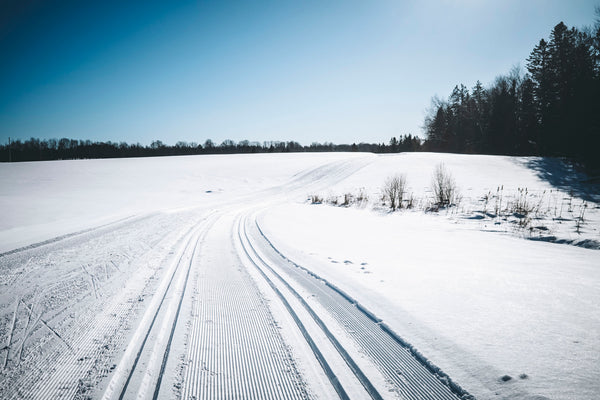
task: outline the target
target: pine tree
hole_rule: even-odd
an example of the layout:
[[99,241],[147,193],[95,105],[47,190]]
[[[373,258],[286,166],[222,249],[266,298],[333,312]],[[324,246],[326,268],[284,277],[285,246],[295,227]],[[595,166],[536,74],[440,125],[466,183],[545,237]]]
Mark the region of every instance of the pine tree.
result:
[[[541,131],[545,133],[546,127],[550,125],[551,110],[553,102],[552,89],[552,74],[550,70],[550,57],[547,42],[542,38],[539,43],[533,50],[528,59],[527,69],[531,75],[531,78],[534,84],[534,96],[536,104],[537,114],[537,118],[540,124]],[[541,134],[538,147],[542,153],[548,152],[548,145],[545,137]]]
[[487,93],[480,81],[478,80],[472,90],[472,97],[474,102],[473,131],[473,135],[474,147],[476,152],[482,152],[487,146],[488,122],[489,106],[488,104]]
[[391,153],[395,153],[399,151],[398,144],[398,139],[395,138],[397,137],[392,137],[389,142],[390,150]]
[[534,95],[535,85],[530,76],[526,75],[521,85],[519,106],[518,113],[518,135],[517,154],[522,155],[531,155],[538,154],[537,143],[538,142],[539,124],[536,111],[536,105]]
[[448,120],[448,116],[450,113],[449,107],[446,102],[440,100],[435,98],[428,115],[425,120],[425,129],[427,137],[427,149],[433,151],[448,151],[448,145],[447,145],[449,137]]

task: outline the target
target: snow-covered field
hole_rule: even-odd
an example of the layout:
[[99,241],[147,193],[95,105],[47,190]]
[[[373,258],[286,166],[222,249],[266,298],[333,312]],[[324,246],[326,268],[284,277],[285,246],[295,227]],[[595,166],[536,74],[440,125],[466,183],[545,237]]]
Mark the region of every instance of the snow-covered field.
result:
[[[162,397],[185,398],[245,397],[330,398],[343,392],[354,398],[446,398],[471,395],[479,399],[510,398],[595,399],[600,391],[600,203],[599,190],[582,175],[551,159],[421,153],[382,155],[353,153],[312,153],[177,157],[0,164],[0,360],[0,398],[69,398]],[[432,212],[431,175],[440,162],[453,175],[461,199],[456,206]],[[412,208],[391,212],[381,198],[381,189],[387,177],[404,173]],[[402,351],[423,354],[414,366],[395,365]],[[385,326],[402,338],[398,343],[377,339]],[[299,266],[330,283],[323,293],[313,278]],[[429,384],[429,375],[439,367],[443,372]],[[452,389],[444,374],[465,391]],[[344,292],[347,300],[328,287]]]
[[2,164],[0,168],[0,207],[2,214],[0,221],[0,252],[8,250],[120,219],[151,212],[179,209],[192,206],[211,206],[235,199],[242,195],[281,184],[300,171],[318,166],[323,163],[346,158],[342,155],[317,155],[301,158],[276,154],[268,157],[244,155],[236,156],[168,157],[131,159],[55,161],[34,163]]

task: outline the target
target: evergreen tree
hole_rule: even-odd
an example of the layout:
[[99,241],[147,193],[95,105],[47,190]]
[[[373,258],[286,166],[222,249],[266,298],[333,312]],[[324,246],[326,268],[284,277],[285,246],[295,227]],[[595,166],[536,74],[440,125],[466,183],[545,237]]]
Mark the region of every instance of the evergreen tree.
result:
[[[549,124],[550,125],[549,121],[551,113],[551,107],[553,103],[552,88],[552,77],[550,69],[550,59],[547,42],[542,38],[539,43],[533,50],[528,59],[527,67],[534,85],[533,91],[536,104],[537,119],[541,127],[542,133]],[[543,153],[548,152],[548,145],[545,137],[542,134],[538,143],[538,149]]]
[[537,144],[539,140],[538,136],[539,132],[539,122],[537,116],[535,98],[535,84],[529,75],[526,75],[521,84],[520,98],[518,111],[517,154],[524,155],[538,154]]
[[499,76],[487,90],[478,80],[470,94],[463,85],[456,85],[447,101],[435,100],[425,120],[425,131],[427,135],[425,146],[428,150],[467,152],[483,152],[491,154],[565,156],[584,162],[588,167],[600,169],[600,57],[600,7],[597,11],[598,20],[593,30],[583,31],[567,27],[562,21],[553,28],[548,40],[542,39],[534,48],[527,60],[528,74],[524,75],[517,69],[505,76]]

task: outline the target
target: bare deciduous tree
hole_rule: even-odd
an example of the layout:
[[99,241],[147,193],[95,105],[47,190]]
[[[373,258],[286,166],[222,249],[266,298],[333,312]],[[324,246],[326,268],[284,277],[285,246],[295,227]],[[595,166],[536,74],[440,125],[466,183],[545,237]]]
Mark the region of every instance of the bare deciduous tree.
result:
[[406,183],[406,178],[404,174],[398,174],[388,178],[385,182],[382,190],[384,199],[389,201],[391,209],[394,211],[398,208],[402,208],[403,196],[404,198]]
[[450,172],[447,171],[443,163],[439,163],[436,167],[434,171],[431,184],[434,197],[434,202],[437,207],[447,207],[456,204],[458,197],[458,193],[455,181]]

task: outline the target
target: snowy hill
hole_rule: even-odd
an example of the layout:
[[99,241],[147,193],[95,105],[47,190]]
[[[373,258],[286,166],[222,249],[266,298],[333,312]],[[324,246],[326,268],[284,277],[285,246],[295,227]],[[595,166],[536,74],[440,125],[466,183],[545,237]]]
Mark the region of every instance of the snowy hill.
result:
[[[21,302],[45,284],[26,271],[36,266],[54,265],[59,272],[71,265],[84,281],[72,295],[82,296],[89,282],[89,302],[99,308],[111,298],[115,305],[138,303],[118,299],[120,281],[111,279],[107,266],[116,258],[108,244],[123,252],[119,259],[128,261],[112,271],[126,282],[128,274],[139,273],[151,288],[163,279],[160,257],[171,260],[177,240],[198,220],[211,219],[214,212],[225,215],[205,241],[199,233],[199,243],[205,243],[205,262],[216,256],[220,263],[229,262],[227,238],[239,215],[255,223],[282,254],[344,291],[392,328],[401,337],[478,399],[513,398],[593,399],[599,394],[600,352],[600,200],[598,187],[589,183],[586,176],[553,159],[425,153],[382,155],[354,153],[311,153],[177,157],[0,164],[0,252],[12,252],[17,256],[0,255],[2,282],[2,331],[9,345],[26,314]],[[432,172],[440,163],[453,178],[460,199],[452,207],[434,207]],[[387,177],[402,173],[407,180],[403,208],[392,213],[381,192]],[[63,237],[85,231],[94,233],[104,245],[86,245],[86,254],[60,246]],[[107,237],[97,226],[111,226],[117,221],[128,229],[126,233]],[[72,321],[65,316],[50,322],[62,327],[62,337],[68,338]],[[8,346],[4,362],[16,378],[19,371]],[[45,254],[43,241],[53,242],[63,252],[53,257]],[[144,302],[127,311],[139,316],[153,305]],[[108,384],[101,376],[97,380],[95,399]],[[143,284],[131,285],[132,298],[139,298]],[[20,256],[31,250],[15,250],[30,245],[39,252],[30,257]],[[114,354],[106,355],[109,364],[118,362],[119,346]],[[237,249],[258,240],[249,238],[230,248]],[[104,266],[96,276],[92,270],[94,263]],[[136,237],[147,238],[149,244],[138,245]],[[124,335],[120,346],[134,346]],[[11,381],[0,381],[0,389],[11,387]],[[138,253],[146,264],[131,260]],[[25,335],[22,345],[36,342]],[[162,231],[173,235],[160,242]],[[71,315],[86,316],[84,311],[72,311]],[[53,270],[41,269],[50,277]]]

